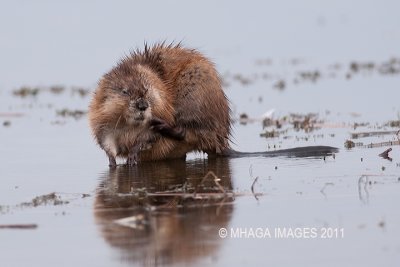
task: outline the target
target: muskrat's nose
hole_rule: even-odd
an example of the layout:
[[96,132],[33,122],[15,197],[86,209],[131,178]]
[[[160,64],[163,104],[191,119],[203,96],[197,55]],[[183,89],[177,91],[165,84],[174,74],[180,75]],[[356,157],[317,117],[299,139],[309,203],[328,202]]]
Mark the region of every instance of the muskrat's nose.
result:
[[141,111],[145,111],[148,107],[149,106],[147,102],[146,100],[145,102],[145,100],[141,98],[142,99],[139,99],[136,103],[137,110],[138,108]]

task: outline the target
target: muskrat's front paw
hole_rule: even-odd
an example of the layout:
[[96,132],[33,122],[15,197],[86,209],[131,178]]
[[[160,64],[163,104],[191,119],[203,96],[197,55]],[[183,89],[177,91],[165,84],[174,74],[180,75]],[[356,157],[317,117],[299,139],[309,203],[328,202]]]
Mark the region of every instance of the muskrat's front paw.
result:
[[150,126],[152,130],[159,133],[164,136],[169,137],[173,139],[179,140],[183,140],[185,136],[185,130],[183,127],[177,126],[172,126],[166,122],[160,119],[156,118],[155,118],[150,121]]
[[150,128],[155,131],[158,132],[163,133],[163,131],[167,131],[166,130],[171,128],[168,123],[163,120],[157,118],[153,118],[150,122]]
[[160,124],[164,124],[167,123],[163,120],[159,118],[153,117],[150,121],[150,126],[155,126]]

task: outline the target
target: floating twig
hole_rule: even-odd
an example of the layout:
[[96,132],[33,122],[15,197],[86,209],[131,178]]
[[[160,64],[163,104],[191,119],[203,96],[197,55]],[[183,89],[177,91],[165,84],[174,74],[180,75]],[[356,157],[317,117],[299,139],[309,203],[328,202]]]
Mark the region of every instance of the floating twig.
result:
[[391,135],[396,133],[396,131],[374,131],[370,132],[366,132],[352,133],[351,136],[352,139],[364,138],[367,137],[380,136],[387,135]]
[[329,183],[325,183],[325,184],[321,189],[320,191],[322,195],[323,194],[326,198],[327,196],[325,192],[325,189],[329,186],[334,186],[334,183],[328,182]]
[[39,226],[36,224],[10,224],[6,225],[0,225],[0,229],[35,229]]
[[[359,198],[364,204],[368,204],[369,200],[369,193],[367,187],[367,186],[369,182],[369,176],[367,175],[363,175],[359,178],[358,183]],[[362,192],[362,188],[365,193],[365,199]]]
[[223,188],[219,182],[220,178],[218,176],[217,177],[213,171],[209,171],[202,179],[201,181],[196,187],[194,194],[196,197],[199,187],[210,177],[215,178],[211,181],[213,181],[220,191],[221,192],[224,194],[226,193],[225,189]]
[[254,186],[258,180],[259,177],[257,176],[254,180],[251,186],[251,191],[253,195],[258,202],[259,198],[258,200],[258,193],[257,195],[254,191]]
[[379,154],[379,156],[390,161],[392,161],[392,159],[389,155],[389,152],[393,151],[392,150],[392,148],[390,148],[388,149],[383,152]]

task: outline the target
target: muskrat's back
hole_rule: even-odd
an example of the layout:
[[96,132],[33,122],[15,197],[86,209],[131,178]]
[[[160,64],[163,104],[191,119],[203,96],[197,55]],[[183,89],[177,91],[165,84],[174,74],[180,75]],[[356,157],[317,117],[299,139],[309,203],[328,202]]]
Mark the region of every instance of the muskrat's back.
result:
[[212,63],[205,57],[195,50],[183,48],[179,45],[167,45],[159,44],[151,47],[146,46],[143,51],[137,50],[123,60],[101,79],[90,106],[89,113],[90,125],[99,144],[109,156],[111,165],[115,165],[115,157],[119,156],[128,158],[132,154],[137,154],[139,160],[155,160],[184,157],[189,151],[201,151],[211,154],[219,154],[228,149],[231,123],[230,111],[227,99],[221,87],[221,81]]
[[227,148],[230,134],[231,121],[229,104],[221,86],[221,81],[217,72],[213,64],[206,58],[198,52],[194,50],[186,49],[179,47],[163,47],[154,49],[155,54],[159,53],[160,63],[164,72],[161,76],[167,84],[171,84],[170,88],[173,99],[173,105],[175,112],[175,125],[182,127],[186,130],[185,145],[190,146],[192,150],[203,151],[209,153],[219,153]]

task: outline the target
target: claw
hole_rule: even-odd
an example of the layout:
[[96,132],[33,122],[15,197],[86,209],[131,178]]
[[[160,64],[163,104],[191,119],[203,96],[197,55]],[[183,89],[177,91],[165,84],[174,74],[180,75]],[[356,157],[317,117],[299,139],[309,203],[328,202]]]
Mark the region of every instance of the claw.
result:
[[155,126],[160,124],[164,124],[165,122],[164,120],[157,118],[152,118],[150,122],[150,126]]
[[131,154],[130,156],[129,154],[127,161],[127,165],[131,167],[136,165],[137,163],[137,154]]
[[111,168],[115,168],[117,166],[115,157],[109,156],[109,167]]
[[130,166],[135,166],[137,164],[138,160],[138,154],[142,148],[142,144],[135,144],[130,151],[127,160],[127,165]]
[[179,126],[172,126],[163,120],[158,118],[153,118],[150,122],[150,127],[153,131],[157,132],[166,137],[167,137],[178,140],[179,141],[183,140],[185,136],[185,129]]

